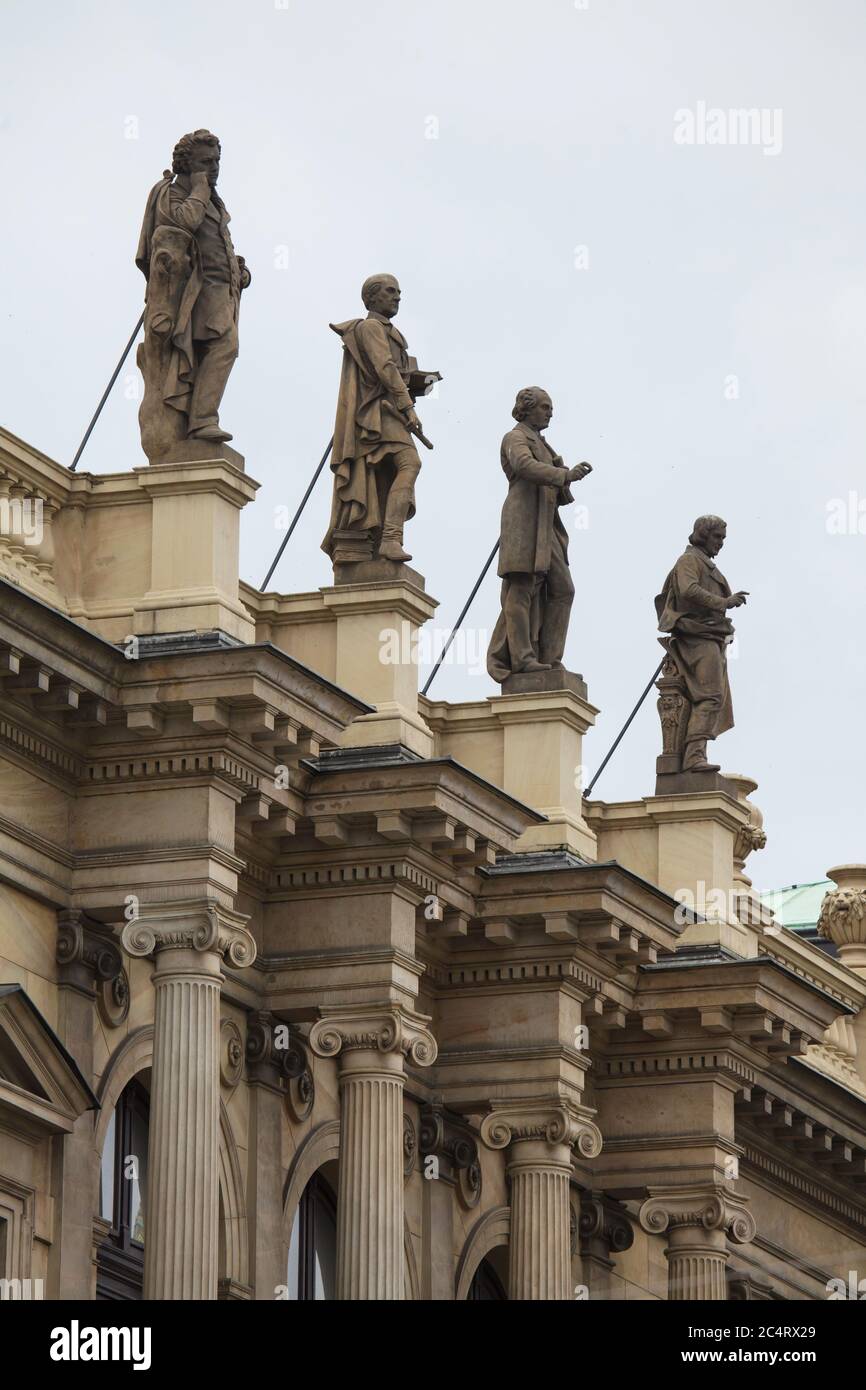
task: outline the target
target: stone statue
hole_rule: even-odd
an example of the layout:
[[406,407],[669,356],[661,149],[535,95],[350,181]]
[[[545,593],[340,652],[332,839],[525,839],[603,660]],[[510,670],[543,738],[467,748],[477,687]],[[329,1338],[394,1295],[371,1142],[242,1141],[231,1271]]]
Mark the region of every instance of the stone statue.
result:
[[670,635],[659,639],[669,655],[658,684],[660,692],[659,708],[663,732],[663,753],[658,762],[658,774],[719,772],[719,766],[707,762],[707,741],[734,727],[726,652],[735,632],[726,610],[746,604],[747,591],[733,592],[713,561],[726,540],[726,523],[718,516],[708,515],[697,518],[687,548],[666,579],[661,593],[655,600],[659,631]]
[[322,547],[336,564],[380,558],[401,563],[413,558],[403,548],[403,525],[415,512],[414,485],[422,465],[412,436],[425,439],[413,402],[441,378],[439,373],[419,373],[416,360],[408,355],[406,340],[392,322],[400,307],[401,291],[397,279],[388,273],[369,276],[360,292],[368,317],[329,325],[342,339],[344,350],[331,464],[334,480],[332,514]]
[[174,148],[172,171],[167,171],[148,197],[136,260],[147,281],[144,343],[138,349],[137,359],[146,390],[139,413],[143,449],[152,464],[187,438],[217,444],[233,438],[219,424],[219,407],[232,366],[238,354],[238,318],[240,294],[252,279],[243,258],[236,256],[228,229],[229,215],[216,189],[221,153],[218,138],[205,129],[185,135]]
[[512,414],[518,424],[503,437],[500,460],[510,487],[502,510],[498,572],[503,581],[501,591],[502,610],[492,635],[487,658],[488,673],[499,684],[516,674],[561,670],[574,588],[567,559],[568,537],[558,510],[574,500],[569,486],[593,471],[586,461],[569,469],[542,436],[554,412],[549,393],[535,386],[519,390]]

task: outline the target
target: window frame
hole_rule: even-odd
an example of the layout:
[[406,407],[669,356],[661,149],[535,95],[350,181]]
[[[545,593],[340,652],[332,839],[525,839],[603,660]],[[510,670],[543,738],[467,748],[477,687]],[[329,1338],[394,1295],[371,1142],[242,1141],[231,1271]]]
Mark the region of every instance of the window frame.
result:
[[[135,1077],[127,1083],[117,1102],[114,1119],[113,1198],[110,1231],[100,1247],[97,1259],[97,1284],[96,1297],[98,1301],[140,1300],[143,1296],[144,1260],[144,1244],[133,1239],[131,1222],[132,1216],[132,1182],[124,1177],[123,1168],[125,1158],[135,1152],[134,1137],[137,1126],[143,1125],[149,1137],[150,1103],[149,1094],[139,1078]],[[146,1213],[149,1152],[144,1178],[139,1180],[139,1200]]]

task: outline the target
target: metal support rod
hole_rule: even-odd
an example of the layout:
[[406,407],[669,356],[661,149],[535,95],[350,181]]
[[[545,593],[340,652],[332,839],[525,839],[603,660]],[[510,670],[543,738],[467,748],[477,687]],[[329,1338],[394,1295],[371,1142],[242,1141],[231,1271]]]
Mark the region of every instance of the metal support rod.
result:
[[334,444],[334,437],[332,436],[312,478],[287,532],[279,548],[272,564],[260,588],[261,593],[265,591],[300,518],[318,479],[328,459]]
[[479,589],[500,547],[500,542],[498,539],[490,554],[448,639],[421,693],[425,697]]
[[620,732],[594,776],[584,795],[587,800],[590,796],[595,785],[632,723],[668,658],[667,652],[663,657]]
[[143,309],[134,330],[127,343],[80,444],[70,467],[70,471],[75,471],[81,456],[117,378],[123,366],[135,340],[144,322],[145,310]]

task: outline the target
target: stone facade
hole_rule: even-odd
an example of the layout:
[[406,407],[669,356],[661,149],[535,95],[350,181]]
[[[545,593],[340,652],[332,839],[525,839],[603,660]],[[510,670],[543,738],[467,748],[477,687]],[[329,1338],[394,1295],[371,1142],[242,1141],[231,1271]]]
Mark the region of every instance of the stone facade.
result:
[[12,436],[0,433],[0,487],[45,501],[39,546],[2,538],[0,575],[0,1278],[42,1281],[46,1298],[273,1299],[314,1295],[347,1299],[827,1299],[830,1281],[866,1277],[866,869],[836,869],[818,943],[779,926],[752,892],[744,861],[765,839],[753,781],[734,777],[722,788],[607,803],[581,798],[582,741],[597,715],[583,687],[507,694],[456,705],[419,697],[412,661],[383,659],[382,634],[417,630],[436,609],[420,574],[397,564],[306,595],[261,594],[238,582],[238,515],[257,490],[237,453],[198,442],[174,462],[106,476],[74,475]]

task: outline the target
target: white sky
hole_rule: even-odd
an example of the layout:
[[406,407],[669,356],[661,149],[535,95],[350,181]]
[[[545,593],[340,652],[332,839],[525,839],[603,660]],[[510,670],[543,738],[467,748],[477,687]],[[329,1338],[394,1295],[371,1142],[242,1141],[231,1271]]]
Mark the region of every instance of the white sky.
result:
[[[294,508],[331,432],[341,349],[327,325],[361,313],[358,286],[371,271],[393,270],[404,288],[400,325],[421,365],[443,371],[439,397],[419,409],[437,451],[424,455],[417,516],[406,537],[448,628],[495,540],[505,487],[498,453],[517,387],[540,383],[552,392],[556,412],[548,436],[569,463],[589,458],[596,471],[576,492],[589,511],[587,529],[573,530],[570,555],[577,591],[566,662],[584,674],[601,716],[584,749],[592,773],[659,659],[652,602],[699,512],[720,512],[730,525],[719,567],[753,599],[734,615],[740,638],[731,672],[737,728],[711,747],[726,769],[755,777],[770,844],[748,864],[758,888],[817,879],[832,864],[866,860],[864,611],[866,607],[866,245],[863,132],[866,103],[866,13],[861,0],[587,0],[440,0],[436,3],[242,0],[69,3],[2,0],[0,142],[3,176],[2,424],[61,462],[70,459],[141,308],[144,282],[133,261],[145,198],[183,132],[207,125],[224,144],[220,190],[232,214],[234,242],[254,274],[241,313],[241,349],[221,414],[261,491],[242,519],[242,576],[258,585],[280,541],[276,508]],[[708,107],[782,110],[782,149],[674,143],[675,111]],[[129,361],[80,465],[100,473],[140,467],[134,365]],[[659,721],[649,700],[595,792],[609,801],[653,793]],[[329,510],[330,475],[322,479],[271,587],[306,591],[331,582],[321,543]],[[431,693],[460,701],[495,692],[489,678],[462,665],[443,668]],[[490,574],[467,621],[476,647],[498,615],[498,580]],[[865,534],[828,534],[828,504],[855,492]],[[575,247],[587,247],[588,269],[575,268]]]

